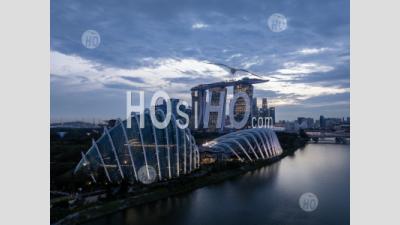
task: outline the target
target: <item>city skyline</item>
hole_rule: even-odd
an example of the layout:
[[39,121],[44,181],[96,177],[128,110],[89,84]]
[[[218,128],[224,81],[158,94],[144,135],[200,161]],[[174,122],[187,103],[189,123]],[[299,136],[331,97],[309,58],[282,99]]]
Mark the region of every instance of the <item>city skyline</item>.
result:
[[[235,67],[247,69],[261,75],[271,82],[254,85],[254,97],[261,98],[267,97],[271,106],[276,106],[276,120],[293,120],[300,116],[317,118],[321,115],[340,118],[349,116],[349,6],[347,1],[338,1],[330,3],[311,1],[300,3],[289,1],[252,2],[238,1],[231,1],[229,5],[215,5],[207,1],[182,4],[178,1],[167,3],[163,1],[134,1],[125,5],[110,4],[103,2],[92,4],[75,1],[62,1],[51,6],[51,118],[109,118],[124,117],[126,110],[126,91],[144,90],[146,94],[146,106],[148,106],[152,92],[161,89],[169,93],[171,97],[185,100],[190,104],[190,88],[203,83],[209,83],[231,79],[231,75],[222,68],[209,62],[223,63]],[[288,28],[281,32],[272,32],[267,25],[268,16],[279,12],[287,18]],[[90,29],[96,30],[102,39],[100,45],[94,49],[89,49],[81,44],[81,34]]]

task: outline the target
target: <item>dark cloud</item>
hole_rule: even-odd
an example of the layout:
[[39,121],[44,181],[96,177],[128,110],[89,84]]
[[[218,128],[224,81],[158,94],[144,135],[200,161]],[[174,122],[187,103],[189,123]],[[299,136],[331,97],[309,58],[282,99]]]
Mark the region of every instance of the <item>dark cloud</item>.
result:
[[106,88],[120,89],[125,90],[134,90],[136,86],[134,85],[129,84],[115,83],[105,83],[102,85]]
[[[341,0],[324,2],[309,0],[304,2],[294,1],[250,1],[235,0],[224,3],[216,1],[123,1],[119,3],[106,1],[69,1],[64,0],[51,3],[51,45],[52,49],[69,54],[77,54],[99,61],[104,64],[109,64],[126,67],[131,67],[136,65],[141,57],[194,57],[220,61],[229,56],[222,51],[226,49],[250,56],[257,55],[264,57],[270,54],[281,54],[285,52],[293,51],[302,46],[319,46],[332,45],[338,41],[348,44],[348,1]],[[270,32],[267,27],[267,19],[269,15],[276,12],[284,13],[289,18],[289,29],[281,33]],[[95,29],[101,34],[101,46],[95,50],[85,49],[80,42],[81,34],[88,29]],[[192,25],[200,22],[210,25],[207,29],[191,30]],[[197,51],[184,51],[197,46]]]
[[[142,59],[170,58],[179,59],[188,58],[227,63],[234,66],[248,65],[249,69],[260,74],[276,74],[277,70],[282,69],[285,62],[314,63],[334,67],[333,71],[307,74],[298,79],[289,79],[288,82],[314,84],[329,86],[349,87],[349,43],[349,0],[306,0],[302,1],[288,0],[233,0],[225,1],[203,0],[122,0],[110,1],[104,0],[94,1],[60,0],[51,2],[51,50],[68,55],[74,55],[93,61],[104,67],[127,68],[137,68],[141,66],[152,66]],[[274,13],[281,13],[288,18],[288,29],[279,33],[271,32],[267,26],[268,16]],[[81,43],[81,34],[89,28],[98,31],[101,37],[101,45],[95,49],[87,49]],[[195,76],[195,72],[185,71],[188,76],[183,78],[172,78],[167,81],[194,86],[199,83],[215,81],[205,76]],[[328,48],[330,50],[317,54],[299,54],[299,49]],[[129,89],[134,85],[115,83],[108,83],[103,86],[114,89]],[[289,97],[273,92],[256,90],[260,97],[263,92],[270,97],[280,98]],[[121,78],[133,83],[145,83],[141,78],[122,76]],[[194,24],[204,24],[204,28],[194,29]],[[59,101],[65,100],[68,96],[62,96]],[[81,82],[87,82],[86,78],[81,78]],[[234,54],[240,54],[240,56],[231,58]]]
[[172,82],[170,83],[181,84],[189,84],[187,85],[200,84],[216,82],[216,79],[213,77],[203,76],[205,77],[190,77],[190,76],[188,77],[170,78],[166,78],[166,80]]
[[349,63],[346,63],[341,65],[337,65],[334,70],[327,72],[320,72],[309,74],[298,79],[290,81],[293,83],[317,83],[322,85],[323,86],[338,86],[346,88],[349,88],[350,83],[350,72]]
[[348,92],[345,93],[328,95],[325,95],[313,97],[303,101],[302,103],[306,105],[314,105],[312,104],[322,105],[320,104],[327,105],[331,104],[333,105],[339,103],[347,103],[348,105],[350,98],[350,93]]
[[123,78],[125,80],[137,83],[144,83],[145,81],[141,78],[137,77],[125,76],[121,76],[121,78]]

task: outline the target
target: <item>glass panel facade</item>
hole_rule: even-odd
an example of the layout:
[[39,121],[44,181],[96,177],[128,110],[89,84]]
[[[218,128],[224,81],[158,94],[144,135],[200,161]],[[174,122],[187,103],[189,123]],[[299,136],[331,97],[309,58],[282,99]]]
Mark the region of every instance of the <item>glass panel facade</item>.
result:
[[265,159],[274,157],[279,155],[283,152],[278,139],[275,133],[272,129],[266,128],[255,128],[251,129],[242,130],[225,135],[213,140],[213,144],[209,147],[217,152],[224,152],[228,158],[235,158],[241,161],[252,161]]
[[[97,141],[93,141],[93,145],[82,157],[75,169],[75,173],[82,172],[90,176],[93,181],[108,181],[114,183],[118,183],[125,180],[131,183],[138,182],[138,173],[140,169],[145,166],[150,166],[154,168],[157,174],[156,180],[164,180],[178,177],[191,172],[196,168],[199,168],[199,153],[189,129],[180,129],[175,123],[175,118],[173,115],[169,124],[165,129],[159,129],[153,126],[148,110],[144,113],[145,123],[144,128],[139,128],[140,116],[135,114],[131,118],[131,128],[127,128],[127,120],[119,121],[115,126],[108,130],[106,128],[103,134]],[[156,113],[156,117],[159,121],[163,121],[165,117],[164,113],[160,109]]]

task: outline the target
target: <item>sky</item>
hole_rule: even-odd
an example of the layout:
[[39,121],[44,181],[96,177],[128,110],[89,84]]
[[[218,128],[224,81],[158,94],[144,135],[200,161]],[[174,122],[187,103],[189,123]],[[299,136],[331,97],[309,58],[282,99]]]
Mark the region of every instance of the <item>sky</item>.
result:
[[[190,95],[190,88],[202,83],[210,83],[230,79],[237,79],[246,75],[233,76],[224,69],[208,62],[222,63],[255,72],[270,82],[254,85],[254,97],[267,97],[270,106],[276,106],[276,120],[293,120],[301,116],[317,118],[321,115],[328,117],[348,117],[350,109],[350,52],[349,48],[350,16],[348,0],[224,0],[118,0],[112,1],[52,0],[51,4],[50,59],[51,120],[102,119],[124,117],[126,113],[126,91],[145,91],[145,105],[148,106],[153,93],[159,90],[164,90],[173,98],[180,98],[191,104]],[[88,30],[96,30],[102,39],[98,48],[86,48],[81,41],[82,34]],[[281,32],[273,32],[268,26],[268,18],[275,13],[283,14],[287,21],[287,28]]]

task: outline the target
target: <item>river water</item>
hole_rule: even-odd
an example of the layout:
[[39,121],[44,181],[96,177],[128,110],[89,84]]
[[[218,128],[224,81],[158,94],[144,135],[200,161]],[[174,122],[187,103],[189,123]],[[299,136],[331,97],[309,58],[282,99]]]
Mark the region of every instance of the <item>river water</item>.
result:
[[[162,200],[143,206],[127,209],[87,223],[87,225],[126,225],[130,224],[135,225],[220,225],[224,224],[233,225],[340,225],[349,224],[350,214],[350,150],[349,145],[327,144],[308,144],[303,149],[299,149],[293,156],[289,156],[274,164],[248,173],[244,175],[216,184],[198,189],[192,192]],[[318,205],[314,211],[306,212],[299,206],[299,199],[302,193],[312,192],[318,199]]]

